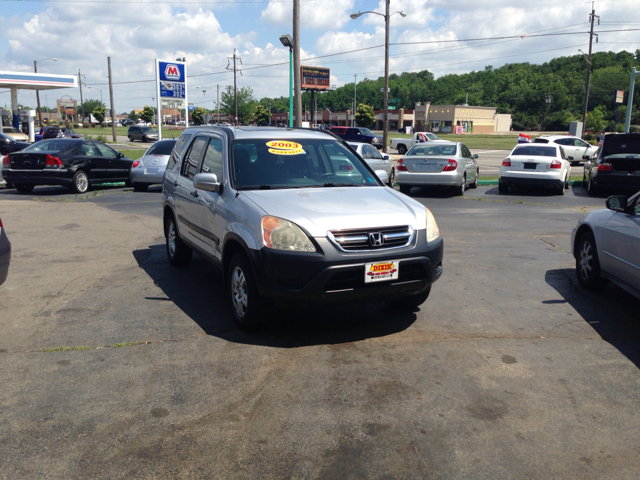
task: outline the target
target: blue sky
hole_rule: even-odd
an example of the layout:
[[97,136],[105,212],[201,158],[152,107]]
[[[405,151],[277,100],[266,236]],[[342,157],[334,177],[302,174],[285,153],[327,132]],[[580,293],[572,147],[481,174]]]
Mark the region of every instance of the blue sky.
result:
[[[238,85],[252,87],[257,98],[288,95],[288,52],[277,39],[292,29],[292,0],[184,0],[180,2],[142,0],[14,1],[0,0],[0,69],[11,71],[32,71],[33,61],[55,56],[59,61],[46,60],[38,64],[40,72],[75,75],[80,68],[85,77],[84,98],[103,98],[108,105],[107,56],[111,56],[114,79],[114,102],[118,113],[151,104],[155,89],[153,79],[154,59],[186,57],[190,74],[189,89],[190,102],[213,108],[216,86],[232,85],[234,76],[224,68],[235,47],[242,60],[243,75],[238,77]],[[391,72],[428,70],[437,76],[483,69],[487,65],[499,66],[519,62],[541,63],[557,56],[575,55],[588,48],[588,17],[592,2],[576,0],[541,0],[525,3],[501,0],[391,0],[391,11],[404,11],[408,16],[393,15],[391,21],[391,43],[406,43],[391,47]],[[357,79],[382,77],[384,66],[384,26],[382,16],[364,15],[355,21],[349,18],[350,13],[368,10],[383,12],[384,2],[380,0],[301,0],[301,44],[303,64],[331,67],[332,83],[340,87]],[[627,30],[640,28],[640,11],[637,0],[596,0],[594,9],[601,19],[599,43],[594,45],[594,51],[634,50],[640,48],[640,31],[603,32],[607,30]],[[79,99],[78,90],[51,92],[46,97],[51,107],[56,97],[67,94]],[[35,95],[31,92],[20,92],[20,103],[35,106]],[[7,90],[0,90],[0,106],[10,102]],[[517,36],[513,38],[462,42],[470,38],[485,38]],[[533,37],[529,34],[578,33],[569,35]]]

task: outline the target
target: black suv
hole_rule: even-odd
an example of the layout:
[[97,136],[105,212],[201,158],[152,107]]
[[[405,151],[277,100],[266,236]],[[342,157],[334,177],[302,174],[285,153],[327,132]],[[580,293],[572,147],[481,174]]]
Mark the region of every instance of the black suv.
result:
[[129,141],[134,142],[132,141],[139,140],[145,142],[157,141],[159,137],[158,136],[158,132],[151,127],[141,126],[131,126],[128,130],[127,134]]
[[613,193],[635,192],[640,189],[640,133],[613,133],[605,136],[603,144],[596,155],[596,159],[587,161],[584,166],[583,184],[587,187],[589,195],[596,195],[601,190],[609,190]]

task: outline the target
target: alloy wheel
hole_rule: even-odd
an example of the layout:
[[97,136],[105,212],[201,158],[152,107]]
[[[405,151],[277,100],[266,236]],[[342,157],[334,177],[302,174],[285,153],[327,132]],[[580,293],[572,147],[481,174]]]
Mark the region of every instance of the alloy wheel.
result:
[[580,272],[581,278],[585,280],[589,279],[592,273],[593,267],[593,252],[591,243],[587,241],[582,242],[582,247],[580,251]]
[[231,284],[232,302],[235,310],[238,317],[242,317],[246,314],[248,305],[247,285],[244,273],[239,267],[235,267],[232,274],[232,286]]

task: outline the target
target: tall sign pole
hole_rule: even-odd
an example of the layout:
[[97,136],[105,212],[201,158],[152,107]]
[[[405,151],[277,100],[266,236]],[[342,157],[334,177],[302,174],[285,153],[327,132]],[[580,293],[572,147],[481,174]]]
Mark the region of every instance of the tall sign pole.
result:
[[583,133],[586,128],[585,128],[587,112],[588,108],[588,101],[590,86],[590,81],[592,66],[591,62],[592,60],[592,45],[594,33],[593,34],[594,22],[597,17],[599,25],[599,16],[595,16],[595,11],[592,2],[592,10],[590,16],[590,22],[591,26],[590,30],[589,47],[587,63],[588,68],[587,73],[585,91],[585,96],[583,112]]
[[383,105],[383,152],[387,154],[388,130],[388,103],[389,81],[389,34],[390,12],[390,0],[386,0],[385,27],[385,75],[384,82]]
[[162,106],[180,111],[181,109],[185,109],[185,128],[188,127],[188,109],[187,86],[187,66],[184,58],[171,61],[156,59],[156,73],[159,127],[159,138],[161,138],[161,133],[160,126],[162,118]]
[[158,120],[157,124],[158,134],[158,139],[162,141],[162,102],[160,94],[159,68],[159,61],[156,57],[155,62],[156,86],[157,109],[158,113]]
[[109,86],[110,100],[112,127],[112,131],[113,141],[115,142],[117,141],[116,137],[115,116],[115,110],[113,97],[112,78],[111,63],[111,59],[112,58],[108,57],[108,66]]
[[300,40],[300,0],[293,0],[293,49],[294,71],[294,99],[295,107],[294,111],[295,119],[295,127],[302,127],[302,112],[301,89],[301,85]]
[[631,76],[628,97],[628,102],[626,116],[625,124],[625,128],[624,132],[629,134],[630,126],[631,115],[633,104],[634,89],[635,83],[635,78],[637,74],[635,66],[631,71]]

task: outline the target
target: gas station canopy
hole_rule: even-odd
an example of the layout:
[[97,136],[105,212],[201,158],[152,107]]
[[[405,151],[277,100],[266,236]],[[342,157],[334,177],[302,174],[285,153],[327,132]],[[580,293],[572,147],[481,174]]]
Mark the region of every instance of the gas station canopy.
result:
[[0,71],[0,88],[30,89],[31,90],[44,90],[64,88],[72,88],[77,87],[77,75],[60,75],[40,73],[10,72],[4,71]]

